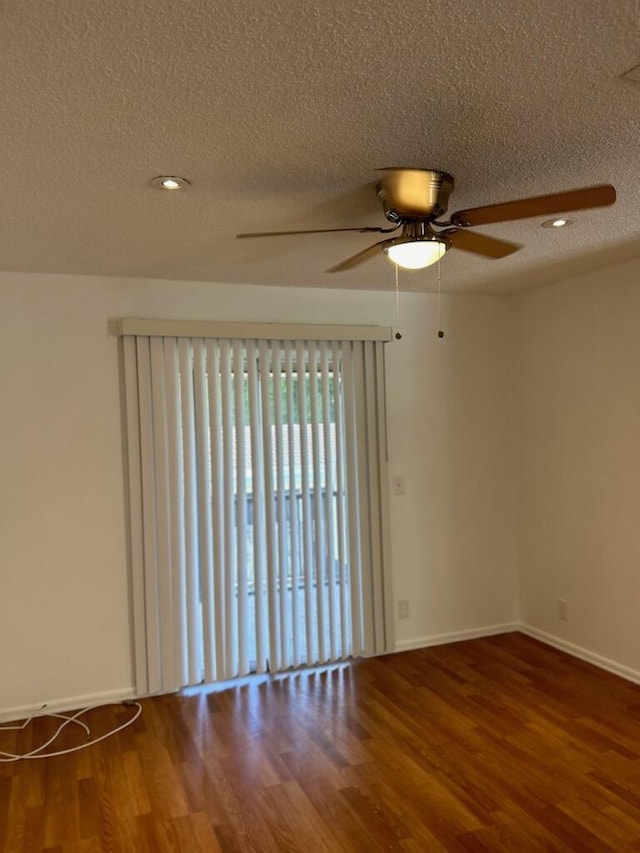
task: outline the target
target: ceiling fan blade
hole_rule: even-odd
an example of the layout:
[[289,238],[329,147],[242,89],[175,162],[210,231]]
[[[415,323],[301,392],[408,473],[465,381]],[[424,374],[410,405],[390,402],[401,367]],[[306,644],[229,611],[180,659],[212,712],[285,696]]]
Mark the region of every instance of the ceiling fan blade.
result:
[[459,211],[452,214],[451,224],[463,227],[479,225],[547,215],[610,205],[616,201],[616,191],[612,185],[606,184],[559,193],[523,199]]
[[242,233],[236,235],[237,238],[246,238],[297,235],[356,231],[362,233],[372,232],[379,233],[389,233],[396,230],[398,226],[391,228],[370,227],[335,228],[288,231],[268,232]]
[[507,256],[520,249],[520,245],[491,237],[471,231],[455,229],[448,229],[440,233],[444,235],[451,247],[481,255],[488,258],[499,259]]
[[394,242],[393,239],[387,239],[374,244],[327,270],[327,272],[331,273],[344,271],[352,268],[372,258],[380,253],[387,245],[391,245]]

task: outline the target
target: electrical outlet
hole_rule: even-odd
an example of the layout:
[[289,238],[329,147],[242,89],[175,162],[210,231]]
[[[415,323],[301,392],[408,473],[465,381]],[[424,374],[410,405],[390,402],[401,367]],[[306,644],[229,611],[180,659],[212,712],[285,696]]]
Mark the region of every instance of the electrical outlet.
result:
[[398,603],[398,619],[408,619],[410,614],[409,607],[409,600],[399,600]]
[[561,621],[568,622],[568,604],[566,600],[558,599],[557,604],[558,619]]
[[392,477],[392,494],[395,496],[404,495],[405,491],[405,481],[403,476],[399,475]]

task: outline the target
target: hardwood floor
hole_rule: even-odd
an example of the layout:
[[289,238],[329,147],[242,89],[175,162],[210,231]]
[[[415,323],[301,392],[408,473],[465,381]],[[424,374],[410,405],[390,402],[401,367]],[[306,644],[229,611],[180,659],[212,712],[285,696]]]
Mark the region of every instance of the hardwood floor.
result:
[[[640,688],[516,633],[398,654],[330,668],[268,678],[225,689],[209,688],[187,695],[144,700],[142,715],[131,728],[97,745],[68,756],[0,765],[0,848],[4,851],[45,851],[49,853],[242,851],[252,853],[291,851],[501,851],[640,851]],[[23,732],[0,734],[0,750],[24,750],[38,743],[50,729],[43,719]],[[132,710],[115,706],[91,712],[87,718],[94,735],[126,720]],[[64,734],[67,746],[81,741],[84,733],[76,725]]]

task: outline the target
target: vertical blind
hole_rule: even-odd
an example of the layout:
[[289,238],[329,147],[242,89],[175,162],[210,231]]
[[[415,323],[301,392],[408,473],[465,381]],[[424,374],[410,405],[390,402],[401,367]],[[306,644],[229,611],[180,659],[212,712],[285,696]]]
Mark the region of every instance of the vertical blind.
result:
[[193,684],[380,653],[391,649],[387,541],[386,440],[384,402],[384,346],[380,340],[330,340],[176,336],[164,334],[123,334],[123,345],[128,451],[132,582],[137,688],[140,694],[162,692]]

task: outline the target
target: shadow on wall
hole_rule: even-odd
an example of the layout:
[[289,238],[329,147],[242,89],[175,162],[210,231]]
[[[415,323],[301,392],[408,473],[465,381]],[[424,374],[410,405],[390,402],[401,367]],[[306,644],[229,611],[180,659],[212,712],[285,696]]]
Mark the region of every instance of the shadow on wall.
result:
[[474,293],[482,292],[494,294],[516,293],[529,288],[546,285],[556,281],[629,261],[640,257],[640,239],[633,239],[606,246],[596,250],[574,256],[561,261],[536,266],[526,271],[498,278],[493,278],[474,283],[473,288]]

